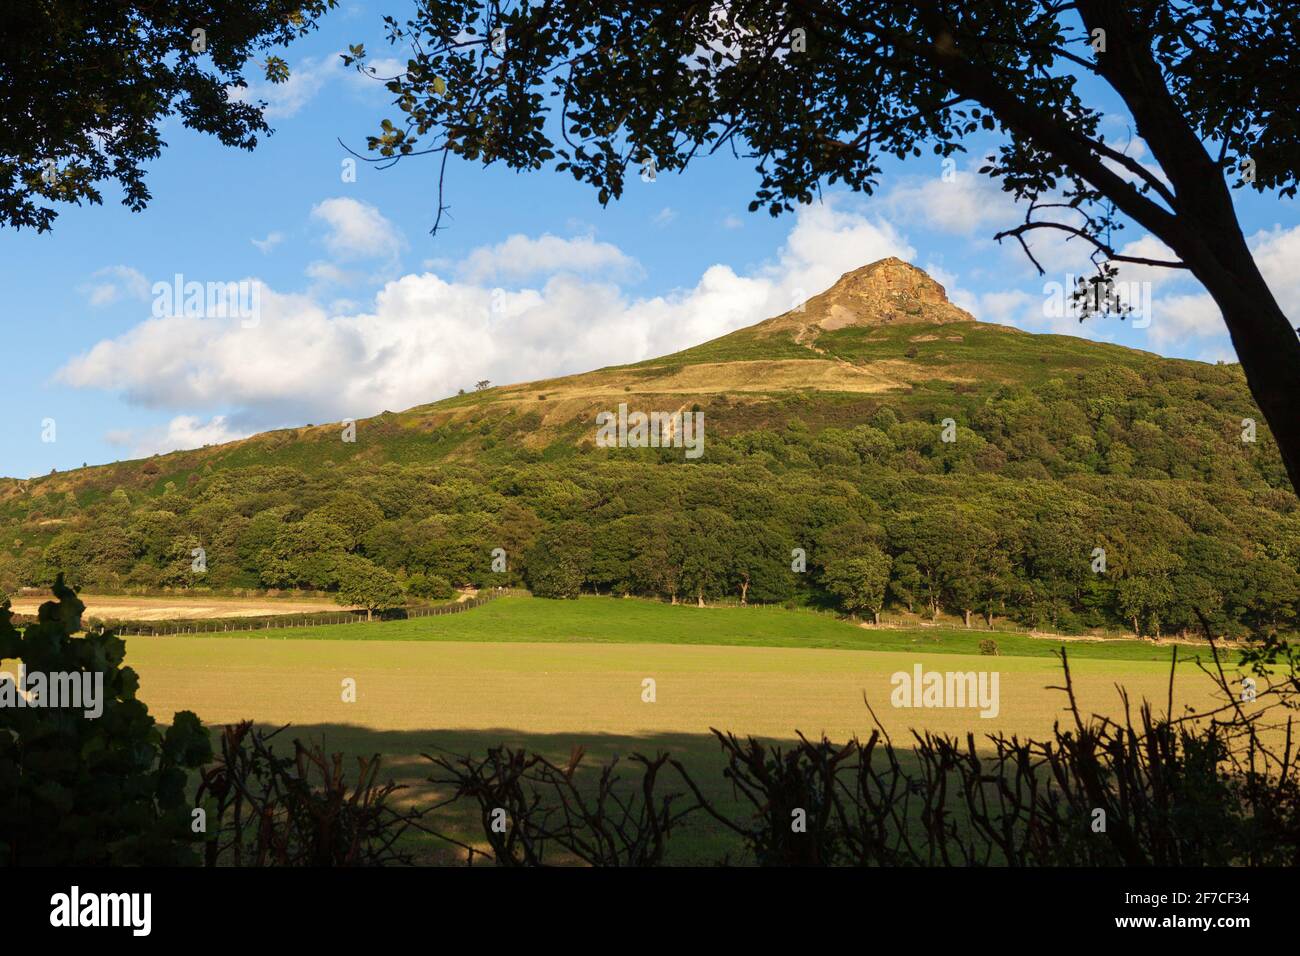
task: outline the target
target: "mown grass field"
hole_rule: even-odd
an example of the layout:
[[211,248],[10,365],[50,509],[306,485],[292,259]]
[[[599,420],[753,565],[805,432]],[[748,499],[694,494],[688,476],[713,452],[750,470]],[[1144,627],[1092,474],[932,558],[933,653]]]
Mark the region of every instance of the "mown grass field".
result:
[[[556,601],[508,595],[468,613],[397,621],[249,631],[234,635],[253,640],[436,641],[606,643],[665,643],[677,645],[749,646],[778,648],[859,650],[978,655],[981,640],[994,639],[1002,656],[1052,658],[1064,642],[1071,658],[1165,662],[1171,659],[1171,646],[1136,640],[1078,640],[1058,641],[1010,632],[992,632],[943,627],[863,628],[820,612],[769,607],[715,607],[673,606],[650,600],[584,597],[576,601]],[[1180,660],[1204,650],[1185,646],[1180,649]]]
[[[1059,663],[1048,656],[1054,644],[1020,635],[997,635],[1003,657],[972,657],[983,634],[871,631],[805,611],[673,607],[651,602],[594,598],[571,602],[503,598],[467,613],[402,622],[257,632],[257,636],[130,638],[127,662],[141,674],[141,696],[163,720],[179,709],[192,709],[210,726],[249,718],[268,725],[293,724],[290,736],[323,739],[327,748],[357,755],[381,753],[393,778],[411,786],[405,799],[427,804],[437,792],[424,781],[430,770],[422,751],[476,752],[501,743],[527,746],[562,761],[579,744],[596,760],[637,752],[672,751],[723,804],[732,801],[710,727],[779,740],[824,733],[834,738],[868,735],[873,726],[864,695],[893,739],[905,744],[912,728],[948,733],[1044,735],[1065,715]],[[1122,713],[1117,684],[1164,707],[1169,683],[1169,648],[1078,643],[1070,648],[1076,692],[1085,712]],[[900,709],[890,704],[891,676],[920,662],[926,670],[996,670],[1000,676],[1000,711],[995,718],[980,718],[974,709]],[[679,861],[716,859],[733,848],[719,827],[702,819],[679,844]],[[1212,686],[1193,664],[1178,666],[1174,706],[1209,704]],[[465,812],[444,821],[455,833],[471,834],[474,820]],[[429,862],[448,859],[434,844],[424,840],[418,852]],[[356,681],[356,702],[341,699],[344,679]],[[655,680],[656,701],[642,701],[643,680]]]

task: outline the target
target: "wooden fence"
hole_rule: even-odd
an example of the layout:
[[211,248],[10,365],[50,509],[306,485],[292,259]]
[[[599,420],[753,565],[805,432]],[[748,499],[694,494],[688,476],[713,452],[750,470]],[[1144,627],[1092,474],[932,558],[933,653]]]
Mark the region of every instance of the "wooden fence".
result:
[[[459,613],[479,607],[498,597],[527,593],[516,589],[496,588],[463,601],[437,605],[384,609],[368,619],[364,611],[327,612],[295,615],[261,616],[250,618],[170,622],[104,621],[104,626],[119,636],[160,636],[240,632],[354,623],[367,624]],[[16,624],[36,623],[36,616],[15,614],[12,621]],[[93,615],[85,615],[87,619],[94,620]]]
[[[174,622],[102,621],[106,627],[121,636],[157,636],[238,632],[357,623],[376,623],[458,613],[478,607],[500,596],[529,594],[526,590],[511,588],[493,588],[465,601],[438,605],[386,609],[375,613],[373,619],[367,619],[364,611],[323,612],[293,615],[267,615],[245,618]],[[881,615],[880,623],[874,627],[885,629],[930,629],[957,630],[969,633],[1017,633],[1038,637],[1071,637],[1085,639],[1132,639],[1133,635],[1126,632],[1096,631],[1068,636],[999,619],[993,628],[989,628],[981,617],[973,618],[969,629],[956,622],[932,622]],[[740,601],[733,597],[708,600],[708,607],[740,607]],[[825,608],[804,607],[798,610],[841,619],[841,613]],[[752,603],[744,606],[750,609],[787,610],[783,603]],[[36,623],[35,615],[13,614],[14,624]],[[678,603],[684,606],[694,606],[693,600],[683,599]],[[661,603],[670,603],[667,599],[660,598]]]

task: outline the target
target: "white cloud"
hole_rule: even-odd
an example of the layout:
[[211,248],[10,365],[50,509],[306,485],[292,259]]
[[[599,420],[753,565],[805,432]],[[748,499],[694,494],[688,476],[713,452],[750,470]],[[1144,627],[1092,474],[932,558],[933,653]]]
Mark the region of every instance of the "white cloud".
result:
[[[493,278],[517,279],[563,271],[579,273],[605,272],[621,276],[640,273],[636,262],[611,243],[596,241],[592,235],[567,239],[548,234],[535,238],[516,233],[497,245],[474,249],[456,268],[460,278],[473,282],[483,281]],[[437,260],[426,260],[425,268],[438,268]]]
[[228,100],[253,103],[266,102],[262,113],[268,120],[292,117],[317,96],[327,84],[342,74],[343,66],[338,53],[334,52],[321,57],[307,57],[290,67],[289,77],[285,82],[276,84],[263,80],[255,80],[243,88],[227,87]]
[[406,74],[408,60],[392,57],[368,57],[365,62],[365,71],[358,70],[354,67],[347,68],[347,74],[350,86],[364,95],[391,101],[392,95],[386,88],[386,80]]
[[1164,295],[1155,300],[1148,336],[1152,343],[1158,347],[1179,343],[1191,338],[1200,338],[1225,334],[1226,330],[1219,308],[1207,293],[1200,293]]
[[1230,345],[1225,346],[1211,346],[1201,351],[1197,358],[1201,361],[1212,364],[1220,362],[1230,364],[1237,363],[1239,360],[1235,352]]
[[[1154,291],[1164,287],[1186,281],[1189,276],[1188,270],[1121,262],[1116,264],[1117,271],[1116,276],[1117,281],[1130,282],[1150,282]],[[1118,250],[1119,255],[1148,259],[1156,261],[1178,262],[1178,256],[1162,242],[1149,234],[1145,234],[1140,238],[1126,244]]]
[[[1048,244],[1045,259],[1062,270],[1023,284],[1020,288],[974,295],[958,291],[953,300],[985,321],[1013,325],[1035,331],[1049,331],[1167,351],[1186,347],[1190,341],[1209,340],[1198,353],[1203,361],[1235,361],[1220,309],[1188,270],[1118,262],[1116,280],[1132,305],[1135,282],[1144,284],[1138,294],[1150,303],[1150,321],[1143,341],[1134,340],[1129,330],[1135,325],[1129,318],[1122,322],[1116,317],[1096,317],[1080,323],[1073,315],[1049,315],[1043,306],[1045,298],[1025,290],[1053,282],[1069,288],[1074,276],[1093,274],[1085,258],[1082,263],[1071,263],[1060,241]],[[1277,226],[1254,234],[1247,240],[1262,275],[1293,325],[1300,321],[1294,302],[1300,299],[1300,226],[1287,229]],[[1146,234],[1118,249],[1121,254],[1161,261],[1176,261],[1176,255],[1155,237]],[[1036,255],[1044,249],[1036,245]]]
[[949,180],[943,179],[942,167],[935,177],[901,176],[893,180],[889,190],[872,201],[872,209],[888,216],[891,221],[906,225],[917,225],[949,235],[968,236],[986,230],[991,226],[1008,227],[1023,219],[1023,212],[1018,212],[1013,198],[988,177],[977,173],[980,161],[963,170],[954,170]]
[[1270,230],[1261,230],[1248,239],[1256,262],[1264,278],[1293,325],[1300,324],[1300,315],[1296,304],[1300,299],[1300,226],[1284,229],[1279,225]]
[[272,231],[263,239],[258,239],[254,238],[250,240],[254,246],[258,248],[263,254],[269,254],[274,248],[282,242],[284,238],[283,234],[277,231]]
[[954,301],[983,321],[1017,327],[1030,331],[1070,335],[1093,338],[1110,338],[1095,324],[1079,323],[1077,318],[1067,314],[1052,315],[1047,307],[1048,293],[1022,289],[1009,289],[997,291],[978,293],[963,292],[953,296]]
[[246,437],[249,432],[230,429],[225,416],[217,415],[205,422],[196,416],[180,415],[171,419],[166,426],[148,429],[110,431],[105,437],[109,444],[128,449],[132,457],[145,457],[166,452],[224,443]]
[[[1001,188],[1000,182],[977,172],[985,159],[972,159],[965,169],[954,169],[945,180],[941,161],[936,158],[936,175],[931,177],[912,175],[892,179],[890,189],[869,201],[868,209],[887,217],[891,223],[920,228],[969,243],[969,251],[989,250],[989,277],[1014,275],[1025,282],[1038,284],[1039,271],[1016,239],[1010,236],[998,244],[992,240],[993,233],[1023,224],[1026,206]],[[1037,263],[1047,272],[1044,281],[1066,281],[1066,275],[1090,274],[1093,269],[1089,257],[1094,248],[1085,241],[1060,230],[1046,228],[1025,232],[1024,239]],[[1056,209],[1044,209],[1035,213],[1035,221],[1056,221],[1078,226],[1082,221],[1078,214]],[[975,278],[980,270],[968,270],[967,278]]]
[[865,215],[861,204],[829,196],[823,204],[801,208],[776,264],[763,273],[798,277],[799,281],[790,284],[809,289],[814,294],[830,286],[843,273],[887,256],[896,256],[906,261],[913,261],[918,253],[889,222]]
[[[1172,185],[1164,172],[1157,163],[1143,161],[1144,157],[1148,156],[1149,150],[1144,140],[1134,134],[1132,118],[1117,114],[1107,114],[1102,122],[1113,131],[1106,134],[1108,145],[1136,163],[1154,178],[1172,190]],[[1146,183],[1143,179],[1120,163],[1104,157],[1101,162],[1126,181],[1141,184]]]
[[664,227],[672,223],[678,216],[677,211],[670,207],[663,207],[652,219],[653,224],[660,227]]
[[[1146,281],[1151,283],[1154,305],[1149,339],[1157,348],[1173,346],[1189,340],[1228,335],[1219,307],[1187,271],[1121,264],[1119,278],[1124,281]],[[1300,296],[1300,227],[1286,229],[1276,226],[1270,230],[1262,230],[1248,238],[1255,262],[1282,309],[1294,323],[1300,318],[1293,305]],[[1125,254],[1160,259],[1175,259],[1173,252],[1151,236],[1147,235],[1120,250]],[[1202,354],[1216,359],[1233,360],[1230,346],[1209,346]]]
[[[972,159],[964,169],[954,169],[945,180],[940,159],[936,159],[936,175],[929,177],[913,175],[893,178],[889,189],[870,201],[869,209],[884,215],[895,224],[923,228],[942,235],[959,238],[994,251],[993,233],[1023,224],[1026,206],[1001,188],[1001,183],[977,172],[985,159]],[[1095,248],[1087,241],[1062,230],[1043,228],[1026,232],[1023,237],[1035,260],[1046,271],[1046,281],[1067,282],[1067,276],[1090,275],[1094,269],[1090,258]],[[1037,269],[1014,236],[1002,240],[994,253],[1005,267],[993,271],[1004,276],[1008,268],[1020,277],[1030,281],[1038,277]],[[1073,227],[1084,224],[1081,214],[1064,209],[1045,208],[1035,212],[1035,222],[1059,222]],[[1172,259],[1172,254],[1149,235],[1121,250],[1129,254]],[[1131,157],[1139,160],[1147,150],[1142,140],[1133,140],[1126,149]],[[1168,270],[1149,269],[1140,279],[1152,280],[1152,273]],[[1137,178],[1125,171],[1126,178]]]
[[309,263],[304,271],[307,276],[314,281],[321,284],[345,284],[354,280],[354,275],[328,262],[316,260]]
[[[231,320],[172,317],[147,320],[119,337],[105,340],[66,364],[58,377],[71,386],[119,391],[130,403],[192,415],[224,415],[220,426],[233,434],[290,424],[356,418],[433,401],[483,378],[503,384],[551,377],[672,352],[781,313],[833,283],[843,273],[890,254],[913,260],[915,253],[888,224],[865,217],[858,205],[835,201],[801,209],[775,260],[743,274],[722,263],[707,268],[694,286],[651,298],[629,297],[615,281],[560,271],[564,263],[545,257],[545,236],[518,246],[538,254],[530,268],[555,270],[542,284],[506,291],[458,276],[452,280],[431,272],[405,275],[382,286],[366,310],[340,311],[308,295],[281,294],[263,286],[260,323],[251,329]],[[626,273],[627,256],[580,245],[618,274]],[[465,262],[497,263],[492,247]],[[198,419],[184,426],[200,435]]]
[[115,265],[100,269],[92,274],[93,281],[79,287],[91,306],[105,306],[113,303],[125,296],[135,299],[148,299],[150,286],[144,275],[134,268],[123,265]]
[[381,214],[375,206],[351,198],[335,197],[323,201],[312,208],[312,217],[326,224],[328,230],[322,238],[326,248],[336,259],[353,260],[380,258],[395,258],[406,244],[398,228]]

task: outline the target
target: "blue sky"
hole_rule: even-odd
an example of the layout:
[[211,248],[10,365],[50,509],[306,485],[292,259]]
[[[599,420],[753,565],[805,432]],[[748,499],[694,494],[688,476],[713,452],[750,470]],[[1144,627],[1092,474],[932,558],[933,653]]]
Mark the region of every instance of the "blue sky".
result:
[[[999,246],[989,237],[1024,217],[997,187],[974,173],[975,158],[959,159],[955,178],[945,181],[938,157],[890,164],[875,198],[828,191],[824,203],[778,219],[745,212],[757,181],[749,162],[721,155],[650,183],[632,178],[622,201],[601,210],[593,191],[555,173],[518,174],[451,161],[448,179],[449,229],[432,238],[437,169],[433,159],[405,161],[386,171],[359,162],[355,182],[344,182],[340,138],[360,152],[382,117],[398,118],[381,86],[342,67],[336,53],[361,40],[376,58],[393,56],[379,29],[381,12],[402,12],[390,3],[346,5],[286,53],[294,78],[285,87],[255,87],[277,132],[251,154],[227,149],[170,121],[163,131],[169,146],[149,170],[150,207],[133,215],[108,191],[104,206],[63,210],[51,235],[0,230],[0,255],[10,303],[6,334],[7,415],[0,416],[0,475],[21,477],[230,439],[269,428],[353,418],[436,400],[485,378],[497,383],[538,379],[667,353],[784,311],[851,269],[891,253],[914,262],[945,285],[952,299],[984,320],[1095,338],[1201,361],[1234,360],[1218,311],[1195,282],[1166,271],[1130,270],[1120,278],[1151,283],[1150,324],[1046,315],[1044,284],[1088,271],[1086,249],[1054,240],[1035,243],[1049,275],[1040,278],[1012,242]],[[1238,207],[1257,259],[1286,311],[1300,296],[1300,212],[1295,201],[1238,192]],[[185,281],[258,284],[258,320],[154,315],[153,286],[181,274]],[[1125,240],[1149,252],[1160,248],[1135,228]],[[1124,139],[1125,122],[1116,115],[1108,139]],[[989,143],[970,144],[976,157]]]

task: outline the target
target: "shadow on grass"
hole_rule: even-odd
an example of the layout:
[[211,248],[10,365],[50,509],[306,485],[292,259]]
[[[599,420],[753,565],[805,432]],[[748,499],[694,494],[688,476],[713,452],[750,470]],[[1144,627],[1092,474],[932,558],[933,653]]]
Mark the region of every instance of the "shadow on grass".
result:
[[[395,805],[427,807],[450,797],[449,788],[430,783],[429,776],[442,774],[424,755],[484,755],[490,748],[505,745],[538,753],[563,766],[576,746],[586,751],[578,772],[578,781],[595,782],[599,766],[619,756],[619,778],[629,789],[641,780],[641,769],[626,759],[637,752],[652,757],[663,751],[680,761],[715,809],[734,820],[753,812],[752,806],[740,799],[722,773],[727,765],[718,740],[709,733],[628,735],[571,732],[540,734],[505,728],[478,729],[376,730],[353,725],[329,723],[288,726],[274,741],[276,753],[291,754],[293,740],[320,742],[327,753],[342,752],[349,759],[349,779],[355,779],[355,757],[382,756],[380,781],[391,780],[406,787],[395,795]],[[736,836],[702,810],[690,815],[671,836],[665,862],[669,865],[749,864],[744,849]],[[467,799],[437,810],[428,822],[435,829],[455,839],[486,850],[477,804]],[[464,865],[465,851],[428,834],[411,832],[404,846],[420,865]],[[690,802],[689,789],[674,770],[662,774],[656,794],[682,793],[683,804]],[[906,749],[898,755],[909,766],[914,758]],[[276,730],[274,725],[258,725],[266,731]],[[789,747],[790,740],[769,742]],[[213,726],[214,740],[220,725]]]

